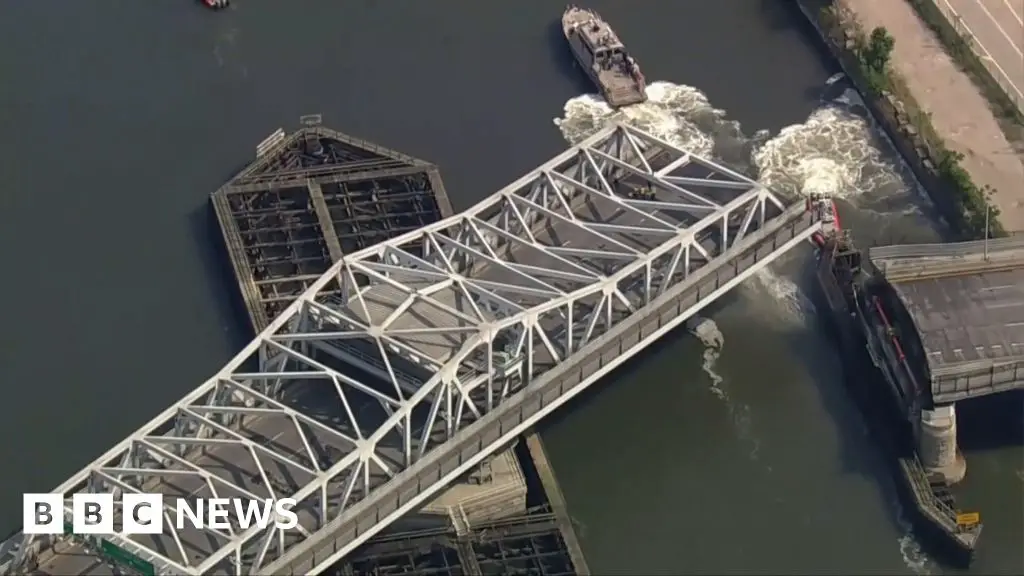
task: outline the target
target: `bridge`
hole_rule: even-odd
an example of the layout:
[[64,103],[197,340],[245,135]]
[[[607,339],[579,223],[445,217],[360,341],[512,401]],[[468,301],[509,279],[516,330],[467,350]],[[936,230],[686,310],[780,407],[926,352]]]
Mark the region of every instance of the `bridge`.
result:
[[887,361],[913,382],[923,383],[912,388],[927,391],[926,405],[917,407],[919,420],[918,451],[927,472],[942,476],[949,483],[959,482],[966,475],[966,462],[957,448],[957,423],[955,402],[1024,388],[1024,237],[1009,237],[958,243],[889,246],[871,248],[867,255],[893,295],[895,326],[901,344],[897,350],[886,347]]
[[1001,238],[957,243],[890,246],[870,248],[869,258],[892,288],[910,321],[909,349],[920,352],[921,379],[928,382],[932,403],[945,404],[1024,387],[1024,237]]
[[295,498],[301,526],[289,531],[232,526],[229,530],[174,529],[167,513],[162,535],[85,537],[17,534],[2,545],[2,573],[112,574],[111,562],[142,574],[318,574],[406,514],[416,509],[584,389],[821,228],[819,218],[802,199],[784,199],[738,173],[630,127],[617,124],[604,129],[462,213],[341,258],[218,373],[53,491],[64,494],[66,521],[71,521],[71,495],[80,492],[159,492],[172,497]]

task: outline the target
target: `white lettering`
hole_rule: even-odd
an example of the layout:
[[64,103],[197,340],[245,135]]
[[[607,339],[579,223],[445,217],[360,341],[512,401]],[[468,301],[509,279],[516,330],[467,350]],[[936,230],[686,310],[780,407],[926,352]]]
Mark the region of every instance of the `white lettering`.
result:
[[228,519],[229,513],[229,508],[230,500],[226,498],[212,498],[207,501],[208,507],[207,527],[212,529],[229,530],[231,527]]
[[[158,493],[123,494],[118,502],[114,502],[114,495],[107,493],[75,493],[69,507],[62,494],[24,494],[23,499],[24,528],[27,534],[55,534],[66,533],[104,535],[160,534],[164,531],[165,508],[176,517],[171,529],[178,530],[195,529],[199,530],[210,529],[222,531],[257,529],[264,530],[273,526],[285,531],[300,527],[296,500],[292,498],[277,499],[199,498],[175,498],[175,503],[165,502],[163,495]],[[119,530],[114,530],[114,518],[120,515]]]
[[203,528],[205,518],[203,514],[204,505],[202,499],[197,499],[193,508],[187,500],[179,498],[176,503],[176,516],[175,525],[176,529],[181,530],[185,529],[185,520],[187,517],[193,528],[199,529]]
[[254,519],[258,528],[263,529],[268,528],[271,512],[274,506],[271,499],[266,499],[262,501],[256,500],[248,500],[247,507],[241,498],[234,501],[235,510],[240,528],[244,530],[250,528]]
[[292,509],[298,504],[293,498],[285,498],[277,501],[274,506],[277,526],[279,529],[286,530],[295,529],[298,525],[298,516]]

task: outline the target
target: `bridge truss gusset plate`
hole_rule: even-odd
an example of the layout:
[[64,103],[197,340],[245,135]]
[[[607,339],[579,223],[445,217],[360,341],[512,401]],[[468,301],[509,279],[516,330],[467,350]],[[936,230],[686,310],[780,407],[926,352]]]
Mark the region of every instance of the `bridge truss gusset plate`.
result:
[[[449,446],[454,436],[468,434],[560,364],[575,362],[608,332],[671,290],[729,259],[739,243],[794,206],[752,180],[638,130],[620,125],[606,128],[463,213],[348,256],[334,266],[218,374],[59,488],[69,497],[74,491],[159,491],[172,496],[291,497],[299,501],[300,529],[286,531],[233,528],[222,532],[172,529],[153,537],[111,538],[120,546],[172,573],[280,573],[323,536],[350,522],[400,486],[396,477],[408,478]],[[346,553],[402,514],[422,504],[462,471],[455,469],[358,534],[337,556]]]

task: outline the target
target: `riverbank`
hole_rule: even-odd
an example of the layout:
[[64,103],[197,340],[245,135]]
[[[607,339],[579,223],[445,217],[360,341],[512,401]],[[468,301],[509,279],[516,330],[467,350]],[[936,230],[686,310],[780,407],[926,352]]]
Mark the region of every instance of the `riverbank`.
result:
[[[1024,196],[1019,189],[1024,177],[1024,165],[1005,135],[986,98],[945,51],[908,2],[888,0],[799,0],[798,4],[861,93],[872,112],[917,176],[957,239],[984,237],[986,222],[992,235],[1024,231]],[[871,61],[869,32],[878,29],[898,31],[880,67]]]

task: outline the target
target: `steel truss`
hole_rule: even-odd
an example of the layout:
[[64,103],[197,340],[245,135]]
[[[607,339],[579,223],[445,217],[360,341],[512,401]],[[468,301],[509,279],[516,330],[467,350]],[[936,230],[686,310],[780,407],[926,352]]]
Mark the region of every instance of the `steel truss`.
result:
[[[744,176],[625,125],[606,128],[463,213],[343,258],[215,376],[55,490],[69,497],[76,491],[114,492],[161,491],[168,495],[297,498],[302,528],[288,532],[237,528],[220,532],[170,529],[157,537],[109,537],[112,542],[157,565],[158,573],[285,573],[290,563],[396,488],[396,475],[408,478],[445,449],[452,437],[483,419],[560,363],[578,361],[583,348],[701,269],[731,256],[730,248],[792,206]],[[353,542],[317,564],[316,574],[400,516],[417,507],[466,470],[462,466],[437,479],[371,526],[359,526]]]

